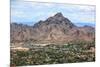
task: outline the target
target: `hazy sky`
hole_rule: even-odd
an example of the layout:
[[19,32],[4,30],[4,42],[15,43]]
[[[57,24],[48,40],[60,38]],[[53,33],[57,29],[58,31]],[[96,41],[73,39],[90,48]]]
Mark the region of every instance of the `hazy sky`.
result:
[[40,20],[44,20],[51,16],[52,16],[58,12],[60,12],[66,17],[74,23],[90,23],[95,24],[95,11],[96,13],[95,8],[95,6],[83,5],[79,5],[67,4],[63,4],[47,3],[42,3],[32,2],[16,1],[12,1],[11,4],[11,22],[14,22],[28,24],[33,24],[39,21]]

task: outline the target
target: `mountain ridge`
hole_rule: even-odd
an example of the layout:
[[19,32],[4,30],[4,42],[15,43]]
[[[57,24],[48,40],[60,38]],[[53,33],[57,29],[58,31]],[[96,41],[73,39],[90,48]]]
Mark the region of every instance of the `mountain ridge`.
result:
[[72,23],[68,18],[64,17],[62,13],[58,13],[56,14],[55,15],[50,17],[43,21],[41,20],[35,24],[33,25],[35,26],[22,25],[24,24],[11,23],[11,32],[10,30],[11,34],[11,42],[15,42],[19,41],[21,42],[29,40],[36,41],[40,42],[38,41],[46,42],[44,41],[49,42],[68,42],[76,40],[91,41],[95,38],[95,28],[89,26],[85,27],[79,27]]

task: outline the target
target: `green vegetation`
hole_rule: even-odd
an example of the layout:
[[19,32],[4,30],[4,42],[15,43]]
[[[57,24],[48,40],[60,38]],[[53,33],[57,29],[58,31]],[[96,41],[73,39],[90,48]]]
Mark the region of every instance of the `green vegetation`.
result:
[[32,46],[34,47],[29,49],[31,50],[27,51],[23,51],[11,50],[11,65],[21,66],[26,65],[33,65],[52,64],[66,63],[70,63],[83,62],[90,62],[95,61],[95,51],[94,52],[93,48],[95,49],[95,42],[87,42],[89,43],[85,42],[76,42],[74,43],[69,43],[66,45],[61,45],[51,44],[44,46]]

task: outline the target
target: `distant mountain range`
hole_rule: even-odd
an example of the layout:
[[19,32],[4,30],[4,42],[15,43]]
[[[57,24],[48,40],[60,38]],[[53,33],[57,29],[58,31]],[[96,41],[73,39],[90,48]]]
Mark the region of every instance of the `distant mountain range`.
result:
[[79,23],[75,23],[75,25],[77,25],[79,27],[83,27],[87,25],[93,27],[95,27],[95,24],[93,23],[88,23],[83,22]]
[[27,42],[25,41],[40,42],[45,43],[56,42],[54,43],[61,42],[65,42],[76,41],[80,40],[81,41],[90,41],[94,40],[95,36],[95,28],[91,26],[89,26],[79,27],[72,23],[69,19],[64,17],[62,14],[63,13],[59,13],[55,14],[56,15],[50,17],[43,21],[41,19],[38,23],[34,24],[34,26],[25,25],[23,24],[11,23],[11,31],[10,29],[11,35],[10,33],[11,38],[11,42],[25,42],[23,41]]

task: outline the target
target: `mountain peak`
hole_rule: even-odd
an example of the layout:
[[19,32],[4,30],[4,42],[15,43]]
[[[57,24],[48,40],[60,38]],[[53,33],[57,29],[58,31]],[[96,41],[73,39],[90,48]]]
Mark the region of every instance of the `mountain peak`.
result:
[[60,17],[64,15],[60,12],[54,15],[56,17]]
[[67,28],[71,28],[76,27],[68,18],[64,17],[62,13],[60,12],[58,13],[57,13],[53,16],[48,18],[44,21],[40,22],[42,23],[39,22],[35,24],[34,23],[34,27],[39,27],[37,26],[41,27],[41,25],[46,26],[44,25],[49,25],[51,28],[52,26],[51,25],[55,25],[59,27],[62,26],[62,27],[65,26]]

